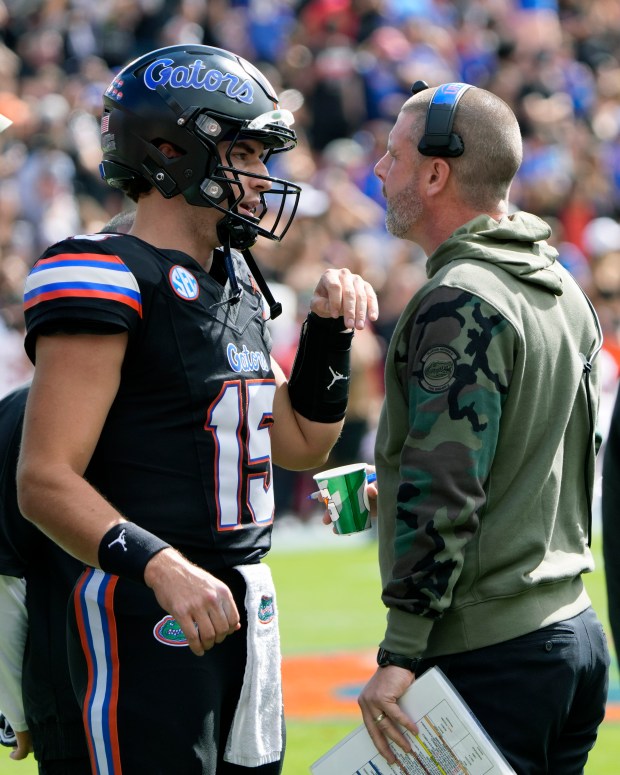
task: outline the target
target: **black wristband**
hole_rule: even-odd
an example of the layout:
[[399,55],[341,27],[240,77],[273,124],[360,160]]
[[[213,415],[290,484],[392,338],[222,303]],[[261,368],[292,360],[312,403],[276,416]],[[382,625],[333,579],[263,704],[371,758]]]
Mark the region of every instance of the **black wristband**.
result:
[[327,423],[338,422],[344,417],[348,401],[350,377],[350,354],[353,332],[346,329],[343,316],[336,319],[320,317],[311,312],[303,323],[298,347],[288,385],[290,399],[294,410],[304,417],[312,421]]
[[421,658],[411,658],[388,651],[383,648],[380,648],[377,654],[377,664],[381,667],[385,667],[391,665],[397,666],[409,670],[415,674],[421,660]]
[[121,522],[109,529],[101,540],[98,551],[99,566],[103,571],[139,582],[144,584],[144,571],[147,564],[153,556],[170,545],[148,531],[131,522]]

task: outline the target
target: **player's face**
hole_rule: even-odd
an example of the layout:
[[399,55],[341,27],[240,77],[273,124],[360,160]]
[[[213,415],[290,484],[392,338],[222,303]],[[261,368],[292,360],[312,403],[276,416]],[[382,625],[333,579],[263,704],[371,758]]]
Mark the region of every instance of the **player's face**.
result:
[[[219,144],[218,148],[221,156],[223,165],[233,167],[240,175],[240,179],[243,189],[243,196],[236,209],[240,215],[254,217],[260,214],[261,204],[259,195],[271,189],[271,183],[262,177],[252,177],[256,176],[268,176],[268,171],[264,161],[266,153],[263,143],[254,139],[241,138],[230,148],[230,143],[224,142]],[[227,173],[227,177],[233,178],[233,173]],[[233,188],[237,195],[237,187]]]

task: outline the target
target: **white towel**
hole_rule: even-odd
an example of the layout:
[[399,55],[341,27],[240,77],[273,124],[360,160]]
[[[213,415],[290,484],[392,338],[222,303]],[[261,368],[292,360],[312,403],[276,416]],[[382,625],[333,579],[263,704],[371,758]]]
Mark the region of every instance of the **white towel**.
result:
[[279,629],[274,585],[269,567],[263,563],[235,567],[245,578],[247,589],[245,599],[247,615],[247,658],[243,685],[224,754],[225,761],[248,767],[255,767],[279,760],[282,752],[282,704],[281,659]]

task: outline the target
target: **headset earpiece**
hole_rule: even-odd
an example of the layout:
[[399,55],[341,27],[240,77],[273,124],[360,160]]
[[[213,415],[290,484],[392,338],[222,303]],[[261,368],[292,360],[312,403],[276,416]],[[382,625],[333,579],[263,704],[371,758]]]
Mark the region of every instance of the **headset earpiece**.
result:
[[[458,157],[464,153],[464,145],[461,137],[452,131],[453,123],[457,105],[464,92],[471,88],[471,84],[457,83],[442,84],[437,88],[429,105],[426,118],[425,132],[418,145],[418,151],[422,154],[427,156]],[[430,87],[423,81],[416,81],[413,85],[411,91],[416,94]]]

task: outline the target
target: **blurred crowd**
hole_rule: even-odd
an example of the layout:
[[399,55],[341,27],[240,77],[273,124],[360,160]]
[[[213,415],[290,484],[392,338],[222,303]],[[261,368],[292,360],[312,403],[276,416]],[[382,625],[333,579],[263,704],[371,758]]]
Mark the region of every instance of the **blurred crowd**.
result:
[[[602,431],[607,428],[620,368],[620,2],[612,0],[99,0],[0,0],[0,111],[14,122],[0,139],[0,396],[29,377],[32,370],[23,353],[22,287],[26,272],[46,246],[68,235],[95,232],[130,202],[101,181],[98,171],[101,95],[118,68],[149,49],[180,43],[201,43],[231,49],[258,65],[279,91],[284,106],[295,112],[298,150],[273,158],[272,174],[299,182],[303,188],[297,219],[282,243],[259,241],[254,251],[286,313],[273,324],[275,355],[285,368],[290,367],[314,283],[325,266],[346,266],[370,279],[379,294],[381,316],[374,328],[355,335],[350,406],[345,430],[332,455],[332,465],[372,458],[373,433],[383,392],[383,356],[399,312],[423,280],[425,256],[414,245],[391,238],[385,231],[383,198],[372,167],[385,150],[389,130],[414,81],[421,79],[432,85],[460,80],[489,89],[509,103],[522,123],[525,161],[511,193],[514,207],[536,213],[550,222],[561,261],[571,270],[593,300],[605,332]],[[281,512],[309,513],[310,476],[278,472]]]

